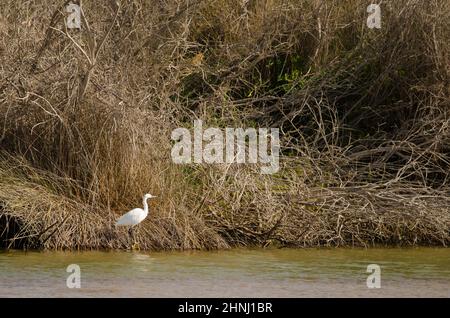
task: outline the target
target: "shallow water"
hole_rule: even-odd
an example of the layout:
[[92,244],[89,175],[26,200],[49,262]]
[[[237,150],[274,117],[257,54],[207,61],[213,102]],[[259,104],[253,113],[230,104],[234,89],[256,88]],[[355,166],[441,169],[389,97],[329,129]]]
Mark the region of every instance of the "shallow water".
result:
[[[393,248],[355,249],[339,248],[335,249],[281,249],[261,250],[240,249],[212,252],[160,252],[156,253],[136,252],[29,252],[16,251],[0,252],[0,297],[450,297],[450,250],[445,248]],[[368,264],[378,264],[381,269],[381,288],[368,289],[366,281],[370,273],[366,273]],[[79,264],[81,288],[67,288],[66,281],[71,273],[66,272],[68,264]]]

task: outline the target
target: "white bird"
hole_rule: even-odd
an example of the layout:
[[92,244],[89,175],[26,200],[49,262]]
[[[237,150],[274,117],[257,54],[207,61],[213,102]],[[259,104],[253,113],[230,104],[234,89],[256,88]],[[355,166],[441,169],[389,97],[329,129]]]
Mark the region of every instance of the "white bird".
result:
[[[118,226],[130,226],[129,233],[130,235],[133,239],[134,241],[133,227],[139,224],[140,223],[147,217],[149,208],[148,209],[147,199],[157,197],[150,194],[145,194],[143,198],[143,203],[144,209],[138,208],[133,209],[128,212],[122,216],[118,219],[115,225]],[[136,241],[133,246],[133,248],[136,244]]]

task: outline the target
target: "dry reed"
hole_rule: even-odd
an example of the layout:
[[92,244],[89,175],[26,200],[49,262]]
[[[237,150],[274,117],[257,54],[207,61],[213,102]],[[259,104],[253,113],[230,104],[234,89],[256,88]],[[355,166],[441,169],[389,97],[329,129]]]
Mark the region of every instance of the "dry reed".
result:
[[[126,248],[129,244],[126,230],[114,230],[113,223],[119,215],[140,203],[142,194],[148,192],[160,196],[152,203],[150,216],[142,225],[138,239],[142,249],[211,249],[250,245],[331,246],[389,244],[412,245],[447,245],[450,241],[450,194],[449,179],[450,153],[449,29],[450,9],[446,0],[421,1],[417,0],[382,1],[382,29],[366,28],[366,0],[305,1],[261,0],[150,1],[138,0],[108,1],[83,1],[82,30],[65,28],[64,0],[42,0],[30,2],[2,0],[0,10],[0,242],[4,247],[65,249]],[[215,127],[279,127],[282,133],[281,171],[273,175],[261,175],[256,165],[173,165],[170,156],[170,132],[177,127],[190,127],[197,117]]]

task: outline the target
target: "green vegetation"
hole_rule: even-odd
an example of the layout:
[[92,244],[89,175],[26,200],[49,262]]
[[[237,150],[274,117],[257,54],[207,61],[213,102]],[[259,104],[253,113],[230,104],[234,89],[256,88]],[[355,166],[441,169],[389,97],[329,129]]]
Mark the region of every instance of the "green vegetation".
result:
[[[139,0],[105,1],[83,1],[82,30],[65,28],[64,0],[0,1],[0,246],[63,249],[124,248],[129,244],[126,229],[114,230],[114,219],[141,202],[142,194],[149,192],[160,197],[151,204],[149,217],[142,225],[138,239],[142,249],[214,249],[240,245],[331,246],[390,244],[401,245],[447,245],[450,241],[450,174],[449,1],[392,0],[382,2],[382,29],[369,29],[366,25],[368,2],[360,0],[301,1],[267,0],[249,1],[245,8],[239,0],[171,1],[167,3]],[[191,127],[197,117],[210,127],[280,127],[283,154],[279,173],[261,176],[256,165],[174,165],[171,160],[171,131],[178,127]]]

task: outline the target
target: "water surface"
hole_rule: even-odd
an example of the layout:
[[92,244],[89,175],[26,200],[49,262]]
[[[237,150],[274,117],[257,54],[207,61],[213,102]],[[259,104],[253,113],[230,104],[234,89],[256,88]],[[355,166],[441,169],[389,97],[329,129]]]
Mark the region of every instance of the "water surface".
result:
[[[212,252],[124,252],[30,252],[16,251],[0,252],[0,297],[450,297],[450,250],[445,248],[392,248],[358,249],[337,248],[333,249],[240,249]],[[366,282],[368,276],[367,269],[368,264],[378,264],[381,269],[381,289],[368,289]],[[66,271],[69,264],[79,264],[81,271],[81,289],[69,289],[65,281],[70,274]]]

